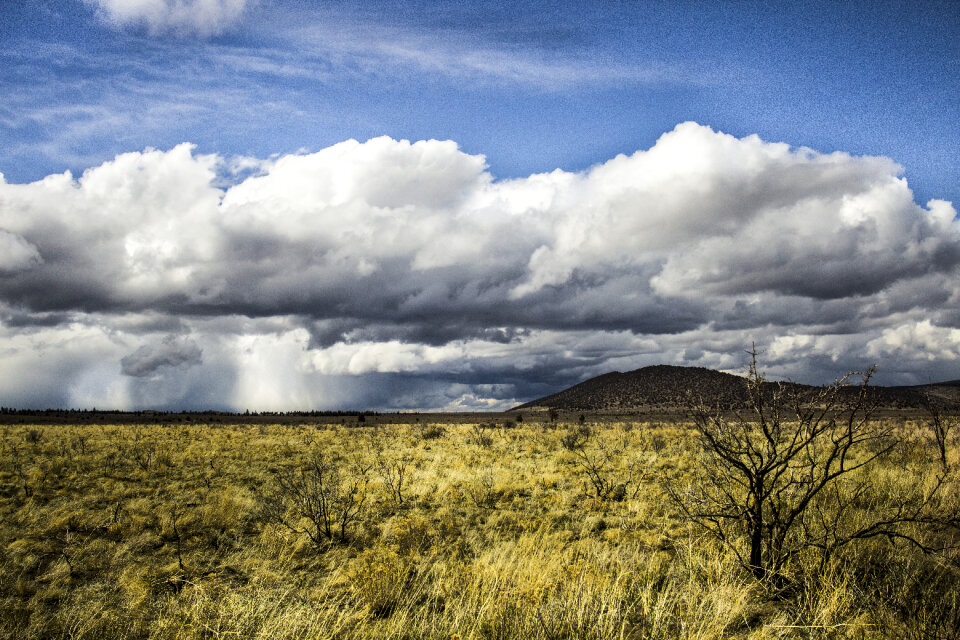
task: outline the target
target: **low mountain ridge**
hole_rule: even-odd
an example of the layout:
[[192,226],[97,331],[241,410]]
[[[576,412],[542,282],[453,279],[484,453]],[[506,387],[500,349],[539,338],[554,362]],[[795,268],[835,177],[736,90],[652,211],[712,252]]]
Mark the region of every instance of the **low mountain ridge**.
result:
[[[668,365],[654,365],[628,372],[612,372],[595,377],[556,393],[520,405],[514,409],[546,408],[567,411],[668,411],[690,407],[691,403],[701,400],[709,406],[730,409],[741,405],[745,397],[745,377],[700,367],[688,367]],[[888,387],[868,386],[869,399],[881,408],[898,409],[919,409],[932,402],[942,408],[951,409],[960,408],[960,380],[926,385]],[[820,387],[788,382],[781,383],[767,382],[771,389],[778,384],[788,385],[794,392],[814,394]],[[857,387],[849,387],[849,393],[856,393]]]

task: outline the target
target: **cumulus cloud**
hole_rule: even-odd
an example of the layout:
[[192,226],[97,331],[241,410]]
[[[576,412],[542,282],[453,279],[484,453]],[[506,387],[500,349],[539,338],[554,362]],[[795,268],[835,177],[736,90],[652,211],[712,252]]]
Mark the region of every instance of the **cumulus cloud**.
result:
[[9,274],[30,269],[43,261],[36,247],[19,235],[0,229],[0,272]]
[[[506,405],[604,371],[667,362],[736,369],[745,343],[767,344],[773,369],[814,381],[833,378],[846,365],[862,368],[864,358],[897,358],[897,375],[912,376],[930,363],[927,354],[955,343],[960,301],[960,227],[953,204],[939,200],[917,205],[900,167],[888,158],[822,153],[750,137],[739,139],[691,122],[664,134],[652,148],[614,158],[582,172],[557,171],[509,180],[494,180],[482,156],[463,153],[453,141],[350,140],[319,151],[244,162],[196,153],[191,145],[123,154],[74,178],[69,172],[26,185],[0,184],[0,296],[8,331],[62,330],[57,322],[102,328],[128,348],[120,360],[128,398],[148,398],[147,389],[181,400],[189,396],[169,375],[187,370],[224,381],[190,402],[211,401],[215,392],[237,407],[371,406],[361,400],[377,397],[381,407]],[[938,339],[900,339],[897,330],[927,321]]]
[[878,358],[891,356],[913,358],[920,357],[932,362],[937,361],[955,361],[960,359],[960,329],[934,326],[929,319],[923,321],[907,323],[884,329],[879,337],[870,341],[867,346],[869,355]]
[[170,32],[203,36],[217,35],[230,28],[240,20],[248,4],[252,4],[247,0],[86,0],[97,8],[107,22],[122,27],[145,27],[149,33],[154,35]]

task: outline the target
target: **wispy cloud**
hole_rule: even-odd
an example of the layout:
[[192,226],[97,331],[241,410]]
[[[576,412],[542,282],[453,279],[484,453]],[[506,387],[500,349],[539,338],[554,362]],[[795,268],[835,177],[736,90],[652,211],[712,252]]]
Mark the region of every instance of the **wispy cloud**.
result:
[[308,23],[284,32],[284,36],[312,54],[341,68],[352,68],[366,74],[403,73],[434,74],[446,77],[485,83],[505,83],[545,90],[563,90],[578,86],[610,86],[664,84],[713,84],[731,73],[705,63],[698,68],[666,63],[656,59],[634,60],[617,58],[582,49],[567,50],[537,46],[535,42],[511,43],[496,42],[454,29],[417,30],[374,22],[359,22],[354,19],[342,17],[320,23]]
[[[257,15],[257,24],[243,26],[257,37],[214,40],[145,38],[136,33],[118,32],[113,40],[97,46],[20,39],[0,52],[0,80],[8,90],[0,98],[0,159],[5,167],[31,162],[78,170],[125,150],[192,139],[203,144],[214,138],[239,147],[238,139],[270,122],[285,132],[298,120],[345,122],[363,128],[370,115],[340,110],[336,96],[356,94],[355,87],[398,93],[422,83],[446,85],[459,93],[503,88],[545,94],[584,89],[711,84],[723,75],[713,68],[683,66],[654,59],[634,60],[580,48],[545,47],[530,39],[512,42],[450,28],[388,24],[375,18],[345,11],[324,13],[279,10],[274,14]],[[145,0],[131,4],[102,0],[99,15],[120,25],[142,24],[151,29],[187,29],[190,24],[209,35],[214,25],[238,25],[243,16],[266,8],[238,1]],[[280,152],[304,145],[298,142],[265,151]]]
[[[0,53],[5,84],[13,89],[0,96],[0,139],[6,140],[1,154],[5,167],[16,166],[22,158],[45,158],[51,166],[80,168],[100,162],[123,149],[150,146],[168,137],[172,127],[186,138],[186,132],[201,129],[210,131],[231,126],[223,123],[249,123],[281,115],[287,118],[303,117],[295,91],[258,85],[257,73],[283,73],[279,68],[306,70],[287,57],[271,61],[270,56],[244,55],[229,47],[209,49],[204,46],[183,44],[178,47],[181,62],[175,67],[156,63],[165,56],[165,45],[143,44],[137,57],[120,50],[89,52],[65,45],[47,49],[32,42],[23,42]],[[67,59],[72,70],[57,69]],[[26,72],[30,69],[43,69],[41,75]]]

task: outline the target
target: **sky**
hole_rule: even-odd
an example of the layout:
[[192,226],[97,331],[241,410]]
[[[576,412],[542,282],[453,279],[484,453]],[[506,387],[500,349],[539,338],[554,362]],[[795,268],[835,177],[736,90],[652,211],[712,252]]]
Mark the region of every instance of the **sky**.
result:
[[307,2],[303,0],[26,0],[0,4],[0,405],[24,408],[295,410],[312,409],[501,410],[606,372],[664,363],[743,372],[753,342],[768,376],[818,384],[876,364],[879,384],[916,384],[960,378],[960,13],[953,2]]

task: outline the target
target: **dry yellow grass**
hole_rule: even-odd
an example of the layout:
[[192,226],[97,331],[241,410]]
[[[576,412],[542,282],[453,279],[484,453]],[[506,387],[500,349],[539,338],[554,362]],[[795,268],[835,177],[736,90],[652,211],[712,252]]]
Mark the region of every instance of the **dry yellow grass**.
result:
[[[600,497],[580,454],[561,446],[567,428],[531,424],[483,430],[484,440],[473,425],[444,425],[440,437],[425,438],[423,429],[412,425],[346,426],[15,426],[0,431],[0,637],[19,638],[520,638],[952,638],[959,620],[957,553],[923,554],[900,541],[872,540],[848,548],[821,570],[813,557],[800,557],[792,567],[789,589],[756,581],[725,549],[678,517],[663,492],[664,481],[685,482],[700,462],[691,428],[681,424],[619,423],[593,427],[585,448],[590,456],[606,455],[599,470],[616,489]],[[285,526],[277,513],[277,478],[287,469],[299,469],[318,451],[340,470],[339,483],[362,477],[365,497],[347,540],[313,541],[293,529],[303,524],[283,501]],[[921,489],[941,474],[934,449],[909,421],[899,428],[907,441],[893,458],[872,470],[871,483],[894,490]],[[404,471],[399,495],[390,469]],[[947,540],[956,531],[942,527],[932,534]]]

